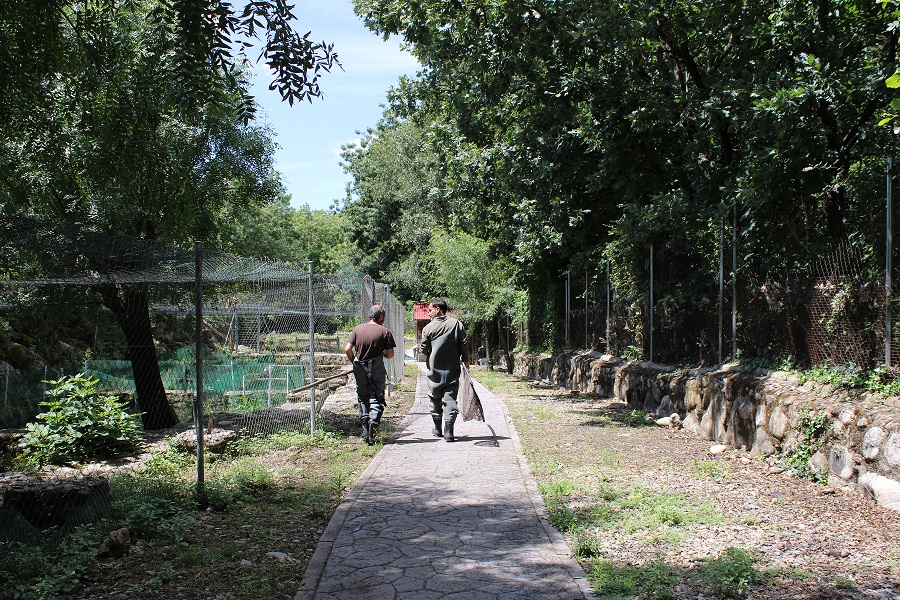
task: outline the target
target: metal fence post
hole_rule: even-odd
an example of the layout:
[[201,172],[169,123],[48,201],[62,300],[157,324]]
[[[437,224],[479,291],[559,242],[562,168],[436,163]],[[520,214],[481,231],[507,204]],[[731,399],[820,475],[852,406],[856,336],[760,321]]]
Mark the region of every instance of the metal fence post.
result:
[[[309,383],[315,382],[315,363],[314,340],[314,303],[313,280],[313,261],[309,259],[308,264],[309,288],[309,308],[308,312],[309,318],[309,359],[310,363],[309,372]],[[315,423],[316,401],[315,386],[310,387],[310,427],[311,435],[315,434]]]
[[589,329],[588,304],[588,272],[586,269],[585,274],[584,299],[585,325],[585,350],[588,351],[592,350],[590,342]]
[[[391,312],[390,299],[390,289],[388,285],[385,285],[383,305],[386,320],[385,327],[390,330],[394,323],[394,316]],[[388,369],[387,394],[389,398],[392,394],[393,390],[393,385],[395,374],[394,359],[387,359]]]
[[570,307],[571,279],[571,272],[568,272],[565,284],[565,347],[570,348]]
[[267,407],[272,407],[272,373],[273,365],[270,363],[267,368],[267,374],[268,378],[267,387]]
[[737,217],[736,198],[733,202],[733,217],[732,240],[732,360],[737,359],[737,296],[736,291],[737,283],[737,258],[736,243],[737,221]]
[[611,355],[611,283],[610,279],[611,269],[610,262],[608,259],[607,264],[606,293],[606,353]]
[[204,447],[202,419],[203,409],[203,374],[202,370],[203,362],[202,351],[203,347],[202,336],[203,313],[202,308],[203,303],[202,292],[202,243],[198,240],[195,244],[195,349],[196,357],[195,362],[196,368],[195,395],[193,405],[194,424],[197,443],[197,490],[198,498],[202,500],[205,494],[204,467]]
[[654,314],[653,306],[654,300],[654,251],[653,244],[650,244],[650,250],[649,273],[650,277],[649,288],[649,359],[651,363],[653,360],[653,344]]
[[4,408],[8,408],[8,399],[9,377],[10,365],[7,363],[5,366],[5,376],[4,399]]
[[720,217],[719,256],[719,280],[718,303],[718,363],[722,364],[723,356],[724,315],[724,232],[725,228],[724,223],[724,215]]
[[892,292],[892,171],[892,157],[888,157],[886,171],[886,260],[885,283],[885,367],[891,368],[891,339],[892,333],[891,328],[892,312],[891,308]]

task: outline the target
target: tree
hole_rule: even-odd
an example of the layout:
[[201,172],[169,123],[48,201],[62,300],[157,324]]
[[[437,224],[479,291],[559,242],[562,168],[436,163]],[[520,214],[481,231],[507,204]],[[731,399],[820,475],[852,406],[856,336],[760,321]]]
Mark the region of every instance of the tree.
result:
[[[2,109],[12,104],[26,105],[40,95],[42,76],[65,70],[72,42],[76,41],[88,54],[98,72],[110,74],[116,66],[108,62],[101,52],[102,39],[97,32],[115,24],[113,15],[124,12],[140,12],[167,42],[149,49],[158,61],[171,61],[176,94],[185,110],[194,110],[207,104],[207,93],[221,86],[223,80],[235,83],[258,39],[264,40],[254,61],[263,61],[273,74],[270,90],[276,90],[289,104],[321,96],[319,77],[340,64],[332,44],[310,41],[311,32],[301,35],[292,28],[296,19],[293,6],[282,0],[247,0],[237,7],[225,0],[103,0],[96,2],[81,0],[14,0],[0,17],[0,33],[4,42],[0,57],[0,117],[6,117]],[[256,110],[253,98],[244,91],[236,110],[246,124],[252,118]],[[238,59],[233,55],[237,47]]]
[[[358,250],[354,259],[366,273],[377,279],[382,279],[394,286],[394,292],[406,297],[420,296],[421,289],[412,273],[418,270],[420,255],[427,246],[434,223],[441,219],[445,209],[438,200],[433,156],[425,130],[414,122],[388,118],[366,133],[359,143],[343,148],[342,157],[343,168],[352,176],[341,211],[348,226],[349,236]],[[402,269],[394,270],[394,265],[404,264]]]
[[[896,71],[897,31],[892,3],[841,1],[766,3],[685,0],[603,3],[490,0],[483,2],[357,0],[356,10],[377,34],[403,36],[425,67],[420,82],[404,86],[393,108],[405,118],[426,124],[440,178],[436,188],[450,220],[487,241],[519,265],[517,284],[536,291],[546,289],[569,269],[580,269],[604,258],[614,260],[617,291],[629,290],[634,320],[643,320],[645,276],[649,244],[665,259],[666,277],[696,283],[679,296],[679,306],[706,303],[719,221],[737,201],[744,270],[760,280],[746,291],[755,295],[779,273],[807,269],[826,248],[859,234],[874,240],[871,204],[880,161],[897,146],[889,131],[872,128],[889,100],[883,81]],[[536,321],[550,316],[533,309]]]
[[[185,102],[179,77],[184,65],[177,59],[178,36],[159,15],[173,9],[178,16],[190,3],[178,3],[176,7],[152,2],[53,2],[37,7],[32,2],[14,3],[11,11],[0,16],[0,30],[9,43],[4,45],[6,75],[0,107],[2,142],[0,149],[0,211],[70,221],[100,232],[188,245],[198,238],[214,247],[223,224],[277,200],[283,190],[272,167],[274,147],[269,131],[235,118],[247,101],[247,85],[238,72],[210,71],[200,102]],[[159,374],[149,317],[149,298],[145,288],[108,285],[101,296],[125,332],[147,430],[171,426],[178,420],[169,406]],[[30,33],[47,46],[33,43]]]

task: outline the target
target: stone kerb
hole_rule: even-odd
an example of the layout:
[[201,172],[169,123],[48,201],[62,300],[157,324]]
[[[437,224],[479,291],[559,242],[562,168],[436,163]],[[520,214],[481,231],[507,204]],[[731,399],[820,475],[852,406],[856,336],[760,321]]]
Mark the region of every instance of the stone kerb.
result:
[[540,354],[518,354],[514,360],[516,374],[538,379],[570,389],[618,399],[633,408],[661,417],[678,414],[685,429],[704,438],[749,451],[752,455],[766,457],[793,450],[798,444],[798,423],[810,410],[824,414],[831,427],[824,445],[809,461],[810,468],[828,478],[830,484],[854,486],[872,495],[878,503],[900,511],[900,409],[891,405],[899,399],[880,400],[867,395],[857,398],[825,385],[810,382],[800,385],[796,377],[781,372],[727,365],[714,368],[677,369],[666,365],[625,359],[600,353],[569,351],[558,355]]

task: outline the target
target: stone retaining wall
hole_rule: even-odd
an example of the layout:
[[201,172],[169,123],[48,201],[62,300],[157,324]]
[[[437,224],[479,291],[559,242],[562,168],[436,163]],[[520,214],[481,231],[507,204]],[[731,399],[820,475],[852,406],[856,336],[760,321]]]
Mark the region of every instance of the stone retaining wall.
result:
[[800,385],[796,377],[782,372],[728,365],[716,368],[679,369],[655,363],[632,361],[597,353],[567,352],[556,356],[519,354],[514,359],[514,373],[543,380],[570,389],[619,399],[631,407],[662,418],[678,413],[685,429],[702,437],[748,451],[755,456],[769,457],[774,469],[778,454],[796,449],[798,438],[798,422],[807,413],[824,414],[831,427],[823,446],[809,461],[810,468],[834,485],[854,486],[873,496],[878,503],[895,510],[900,510],[900,398],[883,398],[866,394],[852,396],[845,391],[812,382]]

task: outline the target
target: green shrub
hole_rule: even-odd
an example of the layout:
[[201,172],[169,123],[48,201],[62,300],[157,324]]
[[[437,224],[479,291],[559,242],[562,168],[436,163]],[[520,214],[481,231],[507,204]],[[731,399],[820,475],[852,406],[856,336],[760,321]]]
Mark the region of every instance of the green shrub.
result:
[[42,464],[65,464],[76,459],[97,456],[107,456],[116,452],[133,450],[141,439],[141,429],[137,415],[128,413],[125,404],[119,402],[116,398],[100,396],[96,390],[98,380],[82,373],[72,376],[65,376],[57,380],[45,382],[51,386],[47,393],[51,400],[39,404],[47,410],[36,416],[36,422],[27,424],[27,432],[20,442],[24,457],[33,459]]
[[702,583],[714,591],[718,597],[735,599],[744,597],[751,585],[761,580],[762,576],[754,567],[756,560],[751,554],[744,550],[737,548],[730,547],[725,549],[720,557],[710,561],[699,570]]
[[133,537],[152,537],[156,534],[169,530],[181,523],[190,520],[189,513],[197,505],[194,496],[195,486],[183,478],[170,478],[164,473],[149,471],[113,475],[110,481],[110,489],[113,500],[114,516],[127,526]]
[[574,535],[571,542],[572,552],[577,558],[595,558],[601,556],[601,544],[595,533],[585,530],[579,530]]
[[0,560],[0,599],[54,600],[78,597],[84,583],[88,579],[95,560],[98,537],[92,528],[87,527],[74,530],[52,555],[41,549],[18,547],[7,553]]

